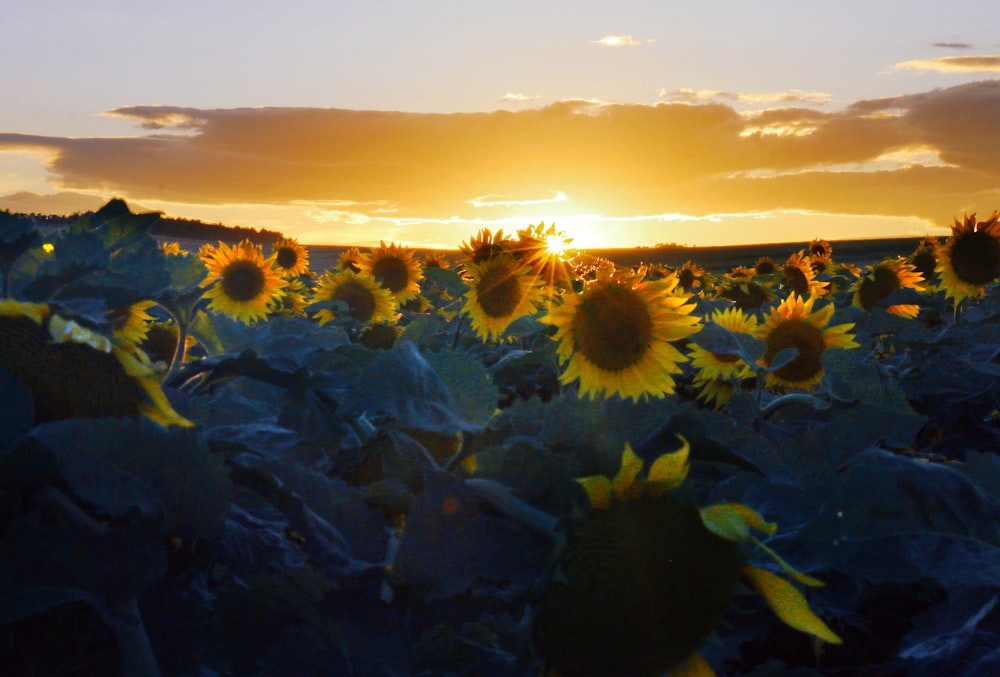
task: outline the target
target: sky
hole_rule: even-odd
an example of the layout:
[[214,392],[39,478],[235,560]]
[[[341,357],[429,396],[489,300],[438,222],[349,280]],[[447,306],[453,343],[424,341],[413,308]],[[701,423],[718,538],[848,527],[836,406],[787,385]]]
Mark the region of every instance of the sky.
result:
[[842,0],[838,3],[788,0],[674,2],[670,0],[507,0],[503,3],[438,0],[229,1],[43,0],[0,5],[0,84],[0,209],[58,214],[93,208],[121,196],[137,211],[278,230],[307,244],[372,245],[382,241],[422,247],[456,247],[482,228],[512,233],[533,223],[554,223],[581,247],[626,247],[673,243],[696,246],[947,234],[954,218],[1000,209],[1000,8],[996,0]]

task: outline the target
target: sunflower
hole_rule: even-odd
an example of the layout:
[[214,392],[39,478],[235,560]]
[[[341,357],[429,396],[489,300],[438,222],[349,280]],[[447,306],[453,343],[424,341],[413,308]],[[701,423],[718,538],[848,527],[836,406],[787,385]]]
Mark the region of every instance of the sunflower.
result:
[[581,293],[568,294],[561,305],[553,306],[540,321],[557,326],[555,337],[560,361],[567,366],[560,380],[565,384],[579,379],[581,395],[617,394],[624,398],[643,399],[647,396],[660,397],[674,392],[673,374],[680,373],[678,363],[687,360],[670,342],[684,338],[696,332],[699,319],[690,315],[695,305],[686,303],[690,298],[671,295],[677,283],[676,275],[656,281],[643,281],[644,270],[634,273],[601,269],[596,279],[586,284]]
[[131,342],[118,343],[52,311],[49,305],[0,300],[0,366],[24,383],[33,396],[35,423],[78,417],[92,418],[144,416],[163,425],[193,425],[174,410],[160,387],[158,374],[147,355]]
[[361,272],[367,273],[392,293],[398,302],[402,303],[417,296],[420,291],[420,281],[424,278],[420,264],[414,257],[412,250],[400,247],[393,243],[387,245],[380,241],[380,246],[363,255],[357,265]]
[[575,276],[568,261],[567,247],[573,241],[562,231],[557,231],[553,223],[546,229],[543,221],[537,225],[532,225],[527,228],[518,230],[518,240],[504,246],[509,248],[514,255],[532,267],[536,277],[542,280],[546,290],[550,292],[556,287],[564,289],[569,288]]
[[940,245],[938,238],[933,236],[924,237],[912,254],[908,257],[908,261],[913,265],[915,270],[922,275],[925,282],[930,282],[935,275],[935,271],[937,263],[937,250]]
[[[870,312],[880,301],[894,292],[904,288],[908,288],[923,292],[923,276],[905,258],[899,257],[894,259],[886,259],[869,267],[866,273],[852,286],[853,296],[852,305]],[[885,308],[889,312],[903,317],[914,318],[919,311],[919,306],[912,304],[898,304]]]
[[285,237],[277,240],[272,245],[272,256],[277,272],[285,278],[295,277],[305,274],[309,268],[309,257],[308,250],[294,239]]
[[466,294],[466,300],[462,310],[469,316],[472,326],[479,337],[485,341],[490,337],[498,338],[512,322],[520,317],[534,313],[542,299],[542,289],[530,266],[508,254],[492,257],[479,264],[466,264],[465,269],[469,288]]
[[824,351],[829,348],[850,348],[859,346],[848,331],[855,325],[845,324],[827,327],[835,308],[831,303],[813,313],[814,297],[805,299],[793,293],[765,316],[764,321],[754,332],[755,336],[766,343],[766,351],[758,365],[769,368],[777,354],[785,348],[796,348],[799,354],[788,363],[767,374],[767,385],[776,388],[793,388],[812,389],[821,382],[824,371],[821,359]]
[[805,297],[826,294],[826,285],[816,280],[814,271],[810,263],[810,257],[800,251],[791,255],[782,267],[782,274],[784,285],[790,293]]
[[338,258],[337,268],[340,270],[345,270],[349,269],[355,272],[360,272],[359,266],[362,256],[360,249],[356,247],[350,247],[341,252]]
[[778,272],[778,267],[776,262],[770,257],[765,256],[758,258],[753,267],[755,275],[762,276],[769,276]]
[[962,223],[955,219],[951,235],[944,245],[939,246],[935,271],[940,275],[942,287],[946,290],[946,297],[954,298],[957,305],[968,298],[974,298],[982,294],[986,286],[1000,277],[1000,212],[995,211],[986,221],[976,221],[975,213],[965,216]]
[[288,285],[280,296],[274,312],[285,315],[306,316],[305,308],[308,304],[306,297],[308,290],[305,284],[301,278],[296,277],[288,280]]
[[[347,305],[347,314],[355,320],[363,324],[373,324],[381,322],[394,322],[396,318],[396,301],[390,291],[379,285],[377,281],[368,273],[357,273],[349,269],[337,272],[329,271],[321,277],[313,294],[312,302],[325,301],[338,301]],[[335,309],[323,308],[314,315],[321,325],[337,318]]]
[[111,322],[113,335],[120,340],[138,344],[143,341],[148,331],[148,323],[157,319],[145,311],[158,304],[154,301],[148,300],[132,304],[123,308],[109,310],[106,315]]
[[161,244],[161,248],[164,254],[170,256],[187,256],[189,253],[181,248],[179,242],[173,241],[175,242],[164,242]]
[[561,552],[555,553],[558,569],[534,606],[532,632],[548,671],[583,677],[612,675],[713,674],[711,668],[696,652],[729,610],[743,576],[784,623],[832,644],[842,641],[810,608],[802,593],[779,574],[747,563],[740,544],[750,543],[772,559],[783,572],[804,586],[823,586],[822,582],[798,572],[752,534],[756,531],[772,536],[778,527],[744,504],[719,504],[700,508],[672,493],[687,477],[690,446],[682,437],[682,448],[654,459],[642,479],[643,462],[626,443],[619,468],[613,479],[598,475],[577,480],[587,493],[592,511],[569,531]]
[[813,256],[828,259],[832,257],[832,247],[829,241],[822,239],[813,239],[808,246],[808,254],[811,258]]
[[766,287],[755,282],[732,280],[717,291],[718,296],[732,301],[735,308],[746,311],[761,308],[774,298],[774,294]]
[[489,229],[483,228],[467,242],[463,242],[459,248],[469,263],[478,264],[496,255],[509,252],[514,243],[512,239],[503,235],[503,230],[498,230],[494,235]]
[[424,256],[423,265],[424,269],[430,268],[445,269],[449,269],[451,265],[451,262],[443,252],[430,252]]
[[697,265],[690,260],[685,262],[678,268],[677,272],[678,286],[686,292],[691,292],[694,288],[704,286],[706,275],[705,269]]
[[273,256],[265,260],[260,246],[254,244],[249,240],[245,240],[232,248],[220,241],[219,246],[207,256],[201,256],[208,270],[208,276],[201,282],[202,287],[212,286],[205,293],[205,297],[211,299],[210,308],[231,316],[248,324],[266,317],[271,307],[279,302],[282,291],[287,284],[272,267]]
[[[691,340],[689,344],[689,355],[692,366],[698,370],[693,383],[699,390],[698,398],[718,408],[725,404],[735,389],[732,382],[752,375],[753,371],[750,365],[736,354],[711,352]],[[716,310],[710,317],[710,321],[730,331],[753,335],[758,325],[756,319],[737,308],[732,307],[724,310]]]

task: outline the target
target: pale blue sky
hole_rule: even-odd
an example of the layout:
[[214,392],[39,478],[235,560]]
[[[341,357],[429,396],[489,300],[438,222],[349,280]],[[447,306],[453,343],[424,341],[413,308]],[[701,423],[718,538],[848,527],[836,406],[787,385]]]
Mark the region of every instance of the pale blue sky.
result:
[[[104,115],[115,108],[155,105],[190,109],[273,108],[326,108],[414,113],[525,111],[572,99],[650,106],[669,103],[722,104],[739,113],[783,106],[808,108],[833,116],[859,101],[928,92],[996,78],[1000,68],[1000,3],[990,0],[939,2],[852,0],[833,3],[770,0],[757,2],[575,1],[548,2],[512,0],[506,2],[370,0],[363,2],[285,2],[180,0],[175,2],[38,0],[0,7],[0,78],[5,92],[0,109],[0,134],[16,135],[0,145],[0,196],[23,190],[43,193],[66,189],[93,194],[110,191],[186,217],[201,202],[192,197],[166,197],[128,185],[79,180],[50,164],[60,144],[47,143],[45,153],[20,134],[58,139],[185,134],[178,128],[142,129],[134,117]],[[988,57],[974,66],[948,67],[948,58]],[[225,199],[204,202],[205,216],[217,219]],[[808,205],[772,205],[772,209],[813,209]],[[620,47],[600,43],[606,36],[619,36]],[[428,219],[448,219],[454,213],[426,213]],[[970,198],[968,205],[983,210],[995,208]],[[268,211],[291,204],[267,199]],[[352,196],[336,194],[328,199],[352,201]],[[563,190],[552,183],[539,190]]]

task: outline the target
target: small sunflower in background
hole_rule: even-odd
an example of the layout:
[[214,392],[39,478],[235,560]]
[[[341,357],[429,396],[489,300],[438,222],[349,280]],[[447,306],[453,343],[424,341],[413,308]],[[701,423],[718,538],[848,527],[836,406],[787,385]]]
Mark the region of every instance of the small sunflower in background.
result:
[[362,253],[358,247],[349,247],[340,253],[337,264],[338,270],[351,270],[354,272],[360,272],[359,265],[362,257]]
[[[853,292],[852,305],[870,312],[880,301],[894,292],[904,288],[908,288],[923,292],[923,277],[907,259],[900,257],[893,259],[887,259],[868,267],[867,271],[852,287]],[[896,304],[886,308],[887,312],[903,317],[912,318],[916,317],[919,311],[919,306],[915,304]]]
[[478,264],[494,256],[510,252],[515,243],[509,236],[504,236],[502,229],[493,234],[488,228],[481,228],[468,242],[464,242],[460,245],[459,249],[469,263]]
[[[692,383],[699,391],[697,398],[718,409],[726,403],[736,389],[735,381],[739,381],[754,374],[752,367],[738,355],[714,353],[691,341],[689,345],[689,356],[692,367],[698,370]],[[708,320],[730,331],[753,335],[758,326],[757,318],[734,307],[715,311]]]
[[[359,323],[368,325],[384,322],[394,322],[396,318],[396,300],[390,291],[380,285],[370,274],[362,272],[357,273],[349,269],[337,271],[328,271],[319,279],[311,300],[313,303],[321,301],[339,301],[346,305],[348,315]],[[323,325],[337,318],[335,309],[324,308],[315,313],[314,317]]]
[[463,310],[469,317],[473,328],[481,339],[499,338],[514,319],[536,312],[538,306],[543,300],[543,291],[539,278],[534,275],[531,266],[509,254],[492,256],[480,264],[466,264],[465,269],[468,289]]
[[[767,287],[752,281],[742,281],[730,278],[729,282],[718,289],[717,296],[732,301],[736,308],[745,311],[755,310],[763,307],[775,298],[775,294]],[[731,276],[727,273],[727,278]]]
[[138,344],[144,340],[148,331],[149,323],[157,319],[146,311],[158,304],[154,301],[147,300],[135,303],[125,307],[109,310],[106,315],[110,321],[113,334],[117,339]]
[[557,569],[550,584],[534,606],[533,636],[544,661],[543,673],[583,677],[615,675],[714,675],[712,669],[696,651],[728,612],[743,576],[784,623],[832,644],[842,641],[810,608],[803,594],[781,575],[748,563],[741,544],[753,545],[773,560],[781,571],[803,586],[822,586],[823,582],[796,571],[752,534],[756,531],[771,536],[778,529],[747,505],[732,503],[700,507],[672,494],[687,478],[690,448],[683,437],[681,449],[655,458],[641,480],[644,462],[626,445],[615,477],[595,476],[578,479],[588,496],[592,511],[569,531],[562,552],[556,553]]
[[367,273],[383,287],[391,292],[400,304],[416,297],[420,291],[420,282],[423,278],[423,272],[411,249],[401,247],[394,243],[380,242],[380,246],[371,250],[363,255],[358,263],[359,272]]
[[935,277],[935,272],[937,264],[937,250],[940,245],[939,238],[932,236],[928,236],[923,238],[916,248],[907,258],[917,272],[921,274],[925,282],[930,283]]
[[791,255],[782,267],[781,271],[785,287],[790,293],[805,297],[825,294],[827,290],[825,284],[815,279],[815,273],[811,265],[809,256],[800,251]]
[[758,258],[753,267],[754,274],[758,276],[768,276],[773,275],[779,271],[778,264],[770,257],[765,256]]
[[161,244],[161,248],[164,254],[170,256],[187,256],[190,254],[181,248],[179,242],[173,241],[175,242],[164,242]]
[[308,304],[307,297],[309,290],[303,280],[298,277],[288,279],[288,284],[281,295],[275,307],[273,312],[278,314],[298,316],[306,316],[305,309]]
[[286,237],[277,240],[272,245],[272,257],[276,271],[285,278],[297,277],[307,273],[309,269],[309,257],[308,250],[295,239]]
[[938,247],[935,271],[940,275],[941,285],[946,292],[946,297],[953,298],[957,306],[966,299],[978,297],[984,292],[985,287],[1000,277],[1000,212],[994,212],[986,221],[977,221],[975,213],[965,216],[961,223],[956,217],[952,230],[952,234],[944,244]]
[[443,252],[431,252],[424,255],[423,264],[424,269],[430,268],[445,269],[449,269],[451,266],[451,262]]
[[808,255],[811,257],[815,256],[816,257],[828,259],[832,258],[833,249],[829,241],[822,239],[814,239],[809,243],[808,250]]
[[587,396],[617,395],[638,400],[647,397],[662,397],[675,391],[673,375],[680,372],[679,363],[687,360],[671,343],[697,332],[699,319],[690,314],[694,308],[687,297],[672,295],[677,283],[676,275],[656,281],[643,281],[644,272],[612,271],[602,269],[595,280],[588,282],[581,292],[564,295],[562,304],[551,307],[541,321],[556,326],[557,350],[560,360],[566,367],[560,379],[564,384],[579,380],[580,394]]
[[102,418],[145,417],[164,425],[194,425],[174,410],[160,387],[159,374],[145,352],[130,342],[116,342],[52,311],[49,305],[0,300],[0,366],[24,383],[33,395],[35,424],[70,418]]
[[700,267],[692,261],[688,260],[681,265],[676,271],[679,288],[688,293],[692,293],[694,289],[705,286],[707,274],[704,268]]
[[849,332],[853,327],[853,323],[827,327],[834,312],[834,304],[828,304],[818,311],[812,312],[816,296],[804,299],[800,296],[793,294],[767,313],[762,324],[755,330],[754,335],[766,343],[766,351],[758,364],[769,369],[777,353],[787,348],[796,348],[799,354],[788,363],[767,374],[766,383],[769,387],[781,389],[788,388],[813,389],[821,382],[824,371],[821,359],[824,351],[830,348],[851,348],[859,346]]
[[835,264],[831,256],[823,256],[815,254],[811,254],[809,257],[809,262],[815,276],[827,275],[833,273],[835,269]]
[[208,274],[200,286],[209,287],[204,296],[211,299],[209,308],[226,314],[247,324],[266,318],[272,306],[277,305],[287,282],[272,268],[273,256],[265,260],[261,247],[247,240],[232,247],[223,242],[202,258],[208,270]]

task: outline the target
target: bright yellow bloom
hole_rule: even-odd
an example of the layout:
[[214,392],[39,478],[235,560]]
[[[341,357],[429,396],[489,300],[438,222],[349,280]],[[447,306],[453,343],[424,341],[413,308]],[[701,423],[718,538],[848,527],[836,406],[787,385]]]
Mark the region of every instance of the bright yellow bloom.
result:
[[[722,354],[711,352],[693,341],[689,345],[689,355],[693,366],[699,370],[694,379],[694,385],[699,388],[698,398],[718,408],[724,405],[735,390],[734,380],[740,380],[753,374],[752,367],[736,354]],[[752,315],[748,315],[736,307],[716,311],[710,316],[710,321],[728,330],[752,335],[757,330],[758,322]]]
[[360,271],[359,264],[363,255],[358,247],[350,247],[341,252],[338,258],[337,269],[342,270],[349,269],[358,272]]
[[767,344],[765,355],[758,361],[761,366],[770,367],[775,356],[785,348],[796,348],[799,354],[788,363],[767,374],[767,385],[771,387],[812,389],[820,383],[824,370],[821,359],[823,352],[829,348],[850,348],[858,346],[849,332],[854,323],[827,327],[835,308],[830,303],[814,313],[813,307],[816,296],[805,299],[793,294],[765,316],[765,320],[753,333]]
[[508,254],[490,257],[479,264],[465,264],[468,288],[466,300],[462,310],[469,316],[473,328],[481,339],[498,338],[514,320],[537,311],[537,306],[542,300],[542,289],[530,266]]
[[936,269],[947,297],[954,298],[956,305],[969,298],[975,298],[982,294],[986,286],[1000,277],[1000,213],[994,212],[986,221],[977,221],[974,213],[966,216],[961,224],[956,218],[952,230],[952,234],[945,243],[938,248]]
[[112,331],[114,336],[120,340],[127,341],[138,344],[144,340],[148,331],[148,323],[157,319],[146,312],[150,308],[157,305],[155,301],[147,300],[138,302],[124,308],[111,310],[106,314],[112,322]]
[[822,239],[815,239],[810,242],[808,249],[808,254],[811,258],[812,256],[828,259],[832,257],[832,247],[828,240]]
[[518,231],[518,241],[502,246],[508,247],[516,257],[532,267],[535,277],[540,279],[547,293],[551,293],[555,288],[568,289],[575,276],[568,261],[568,248],[572,241],[564,232],[556,230],[553,223],[547,229],[543,222]]
[[273,256],[265,260],[260,246],[246,240],[232,247],[220,241],[219,246],[202,257],[209,272],[201,286],[211,286],[205,293],[205,297],[211,299],[210,308],[222,312],[246,323],[250,323],[266,317],[271,307],[279,302],[281,294],[287,283],[272,267]]
[[509,253],[514,243],[510,237],[505,237],[502,230],[498,230],[494,235],[489,229],[483,228],[476,235],[460,245],[459,249],[465,256],[468,262],[474,264],[479,264],[493,256],[505,253]]
[[558,574],[540,601],[532,626],[547,668],[575,675],[643,675],[714,674],[696,651],[728,611],[735,596],[740,576],[744,576],[786,624],[830,643],[842,642],[810,609],[803,594],[781,575],[747,564],[739,544],[749,543],[769,557],[785,574],[803,586],[822,586],[820,581],[796,571],[753,534],[773,535],[778,527],[744,504],[719,504],[700,508],[670,493],[686,479],[690,447],[683,437],[681,449],[656,458],[643,474],[644,463],[626,443],[619,468],[614,477],[595,476],[578,479],[594,510],[570,533],[560,557]]
[[272,256],[274,260],[274,265],[278,273],[287,278],[303,275],[309,270],[309,256],[307,248],[300,244],[295,239],[286,237],[278,240],[272,244]]
[[165,255],[178,256],[187,256],[188,252],[184,251],[178,242],[163,242],[161,247]]
[[560,360],[566,367],[561,379],[564,384],[579,380],[580,393],[586,396],[619,395],[624,398],[643,399],[648,396],[660,397],[674,392],[675,384],[672,375],[680,372],[679,363],[687,359],[670,343],[696,333],[699,319],[690,315],[695,305],[688,304],[689,298],[671,294],[677,285],[676,275],[656,281],[643,281],[644,270],[634,273],[602,269],[595,280],[587,283],[581,293],[566,294],[561,305],[553,306],[541,321],[558,327],[554,338],[559,344],[557,350]]
[[782,268],[782,274],[784,281],[784,285],[790,293],[805,297],[825,294],[827,291],[825,283],[815,280],[815,273],[811,264],[810,257],[805,255],[801,251],[791,255]]
[[159,375],[146,354],[131,342],[118,343],[75,322],[52,312],[49,305],[0,300],[0,366],[22,381],[33,394],[35,423],[78,417],[93,418],[146,417],[163,425],[194,425],[174,410],[159,385]]
[[[347,305],[347,314],[355,320],[363,324],[373,324],[381,322],[394,322],[396,318],[396,301],[391,292],[378,284],[376,280],[368,273],[357,273],[349,269],[345,269],[338,272],[330,271],[321,277],[313,294],[312,302],[325,301],[338,301]],[[321,325],[331,321],[337,317],[335,309],[323,308],[314,315]]]
[[420,291],[420,281],[424,278],[420,264],[414,257],[412,250],[400,247],[394,243],[387,245],[381,241],[380,246],[363,255],[357,265],[360,271],[367,273],[393,294],[399,303],[403,303],[417,296]]

